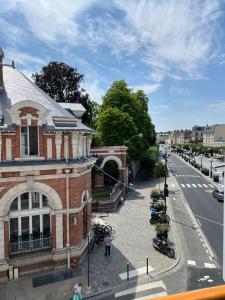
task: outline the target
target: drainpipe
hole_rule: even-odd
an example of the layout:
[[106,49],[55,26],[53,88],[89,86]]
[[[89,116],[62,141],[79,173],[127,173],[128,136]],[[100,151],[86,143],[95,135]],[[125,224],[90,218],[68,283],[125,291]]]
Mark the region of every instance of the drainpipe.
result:
[[67,268],[70,269],[70,237],[69,239],[70,235],[69,224],[70,226],[69,217],[69,175],[70,169],[66,169],[65,171],[66,175],[66,207],[67,227],[66,243],[67,253]]

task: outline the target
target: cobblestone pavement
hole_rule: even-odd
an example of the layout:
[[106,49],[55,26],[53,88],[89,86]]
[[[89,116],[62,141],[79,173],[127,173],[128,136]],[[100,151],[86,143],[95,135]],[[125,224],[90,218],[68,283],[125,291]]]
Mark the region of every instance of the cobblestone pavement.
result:
[[[106,223],[111,225],[115,231],[115,235],[111,247],[111,257],[104,257],[104,246],[96,246],[90,255],[90,277],[91,293],[95,293],[112,288],[125,282],[126,280],[121,280],[119,274],[126,272],[127,263],[129,263],[130,270],[137,269],[141,270],[142,275],[134,277],[133,284],[138,284],[138,280],[151,280],[151,277],[146,275],[146,258],[149,257],[149,271],[151,266],[154,270],[150,271],[150,276],[173,267],[177,261],[177,257],[170,259],[152,248],[152,239],[155,235],[154,228],[149,222],[150,214],[149,205],[150,207],[150,194],[151,188],[158,187],[158,180],[145,180],[147,181],[138,182],[133,186],[133,190],[127,196],[123,204],[116,212],[107,214],[98,214]],[[81,265],[82,272],[82,276],[43,286],[36,288],[32,288],[32,277],[39,276],[34,274],[5,284],[0,284],[0,299],[9,300],[15,299],[20,300],[36,299],[41,300],[65,300],[69,299],[75,282],[82,282],[85,297],[91,294],[87,292],[87,257]],[[171,229],[169,238],[172,243],[174,242],[174,237]],[[88,299],[95,299],[92,296]]]
[[[150,266],[155,269],[149,273],[151,274],[159,273],[175,264],[176,258],[171,259],[155,250],[152,246],[152,239],[155,235],[154,226],[150,225],[149,221],[150,215],[150,197],[149,197],[151,188],[155,188],[158,187],[158,180],[150,181],[151,180],[139,182],[133,188],[137,191],[131,191],[126,198],[126,200],[116,213],[104,214],[95,214],[104,220],[106,224],[110,224],[115,231],[115,236],[112,243],[111,252],[111,257],[104,257],[104,245],[94,248],[94,249],[90,256],[90,270],[91,286],[93,290],[98,291],[117,285],[123,282],[120,278],[119,274],[126,272],[127,267],[127,263],[129,263],[130,270],[143,268],[143,271],[146,275],[146,258],[148,257]],[[174,242],[174,238],[171,230],[169,238],[172,243]],[[84,263],[84,269],[87,270],[87,260]]]

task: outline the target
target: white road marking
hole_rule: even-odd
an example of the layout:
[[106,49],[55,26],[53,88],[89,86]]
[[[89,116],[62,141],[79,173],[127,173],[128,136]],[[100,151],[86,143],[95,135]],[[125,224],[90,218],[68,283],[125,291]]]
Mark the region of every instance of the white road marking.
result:
[[204,266],[207,268],[216,268],[215,264],[205,263],[204,262]]
[[154,299],[159,297],[166,296],[167,296],[167,293],[165,292],[158,292],[160,293],[155,293],[155,294],[143,297],[136,298],[130,299],[133,300],[145,300],[154,298]]
[[203,184],[203,186],[208,188],[209,187],[205,184]]
[[197,187],[196,184],[192,184],[193,187]]
[[[139,275],[145,274],[146,272],[146,267],[141,267],[143,268],[140,268],[129,271],[129,278],[135,277]],[[121,279],[122,280],[128,279],[127,278],[127,272],[126,272],[119,274],[119,276]],[[148,269],[150,272],[154,270],[149,264],[149,268]]]
[[202,187],[202,185],[200,184],[196,184],[200,187]]
[[190,184],[186,184],[188,188],[191,188],[191,185]]
[[207,184],[212,188],[213,188],[215,187],[211,184]]
[[181,187],[185,188],[185,185],[183,184],[181,184]]
[[151,289],[158,288],[162,287],[160,288],[166,289],[166,288],[162,280],[154,282],[153,282],[141,285],[135,286],[137,287],[130,288],[126,290],[121,291],[117,293],[115,293],[115,298],[121,297],[126,295],[140,292],[145,291]]
[[196,262],[192,260],[188,260],[187,263],[190,265],[196,265]]

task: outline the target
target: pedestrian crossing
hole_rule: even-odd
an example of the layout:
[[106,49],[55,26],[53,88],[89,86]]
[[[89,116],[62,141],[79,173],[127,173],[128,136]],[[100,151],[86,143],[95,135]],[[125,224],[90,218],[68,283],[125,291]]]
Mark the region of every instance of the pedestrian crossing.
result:
[[118,292],[114,294],[114,298],[118,300],[122,299],[137,300],[142,300],[155,298],[167,295],[165,283],[161,280],[158,280],[158,281],[147,283],[140,285],[124,290]]
[[204,183],[199,184],[195,183],[196,184],[190,183],[181,183],[180,185],[183,189],[188,188],[206,188],[211,190],[213,189],[213,185],[211,184],[202,184]]
[[201,263],[191,260],[187,260],[187,264],[193,266],[201,267],[210,268],[216,268],[216,265],[211,263]]
[[194,178],[201,177],[200,175],[196,175],[182,174],[176,174],[173,176],[178,177],[190,177]]

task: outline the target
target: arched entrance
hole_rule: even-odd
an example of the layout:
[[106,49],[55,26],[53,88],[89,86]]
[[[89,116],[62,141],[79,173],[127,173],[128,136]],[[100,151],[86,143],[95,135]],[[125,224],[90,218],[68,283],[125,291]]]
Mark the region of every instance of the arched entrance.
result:
[[[103,168],[104,172],[104,186],[109,187],[110,187],[117,183],[117,180],[119,180],[119,170],[118,163],[114,160],[108,160],[105,164]],[[111,175],[109,176],[105,175],[107,174]]]

